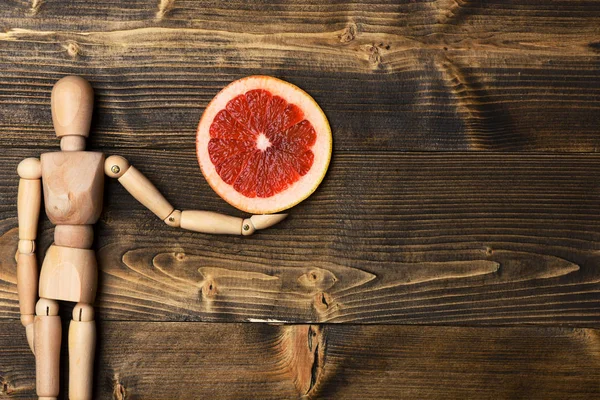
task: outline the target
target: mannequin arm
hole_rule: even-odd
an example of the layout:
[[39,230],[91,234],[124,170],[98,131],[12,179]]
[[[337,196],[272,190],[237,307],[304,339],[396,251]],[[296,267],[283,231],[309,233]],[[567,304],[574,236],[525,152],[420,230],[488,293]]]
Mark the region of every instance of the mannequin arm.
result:
[[191,210],[181,211],[175,209],[146,177],[134,167],[129,165],[127,160],[119,156],[111,156],[106,159],[105,166],[105,172],[109,177],[117,178],[130,194],[167,224],[174,227],[180,227],[184,229],[199,232],[215,234],[224,234],[251,235],[257,230],[267,228],[283,220],[288,214],[256,215],[246,219],[228,216],[212,212]]
[[33,326],[38,285],[38,271],[35,250],[35,242],[41,204],[41,171],[40,160],[33,158],[29,158],[22,161],[19,165],[17,171],[20,177],[18,192],[18,211],[19,241],[17,255],[17,286],[22,325],[26,328],[27,339],[33,352]]

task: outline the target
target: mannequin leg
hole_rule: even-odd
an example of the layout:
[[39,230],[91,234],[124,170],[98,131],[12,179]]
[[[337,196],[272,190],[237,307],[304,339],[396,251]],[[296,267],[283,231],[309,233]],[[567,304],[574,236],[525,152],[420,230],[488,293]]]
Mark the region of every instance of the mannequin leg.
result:
[[96,333],[94,317],[94,311],[91,305],[83,303],[78,303],[73,310],[73,319],[70,324],[68,344],[69,350],[69,400],[92,400],[93,376],[93,369],[96,337]]
[[60,380],[59,379],[60,359],[61,337],[61,322],[58,313],[59,308],[58,301],[42,298],[36,303],[36,316],[34,322],[34,343],[36,363],[36,388],[39,399],[49,400],[56,399],[59,393]]

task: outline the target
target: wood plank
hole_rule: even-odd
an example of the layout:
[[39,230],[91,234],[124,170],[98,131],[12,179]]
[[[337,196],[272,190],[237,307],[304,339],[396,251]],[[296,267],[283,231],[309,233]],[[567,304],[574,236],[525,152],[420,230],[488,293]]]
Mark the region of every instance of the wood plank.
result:
[[[470,328],[338,325],[320,326],[272,326],[261,324],[239,324],[104,322],[100,326],[95,385],[95,398],[133,399],[142,398],[164,399],[183,398],[235,399],[244,398],[276,399],[309,398],[346,399],[416,399],[512,399],[516,397],[532,399],[591,399],[600,396],[600,338],[598,330],[545,328]],[[18,322],[0,321],[0,347],[4,351],[0,366],[0,399],[21,399],[34,397],[34,361],[24,338],[17,335],[22,328]],[[67,377],[66,362],[61,376]],[[63,394],[68,389],[63,378]]]
[[[555,324],[600,327],[600,252],[600,203],[598,199],[599,155],[500,154],[468,152],[464,153],[396,153],[336,154],[323,186],[309,199],[292,210],[289,219],[252,237],[212,236],[173,229],[163,224],[125,192],[114,180],[106,183],[106,207],[96,230],[96,245],[101,269],[98,314],[101,320],[160,320],[331,322],[478,325]],[[132,150],[123,153],[163,191],[176,207],[203,209],[244,216],[226,204],[207,186],[197,167],[194,152]],[[0,318],[18,318],[14,255],[17,243],[15,167],[20,159],[34,154],[28,150],[6,150],[0,168],[0,184],[3,194],[0,206]],[[45,251],[52,241],[52,226],[46,221],[41,225],[38,249]]]
[[600,2],[555,1],[551,7],[541,7],[536,1],[486,2],[454,1],[416,2],[377,1],[373,3],[319,2],[261,2],[167,1],[134,1],[117,7],[111,2],[40,2],[16,1],[0,18],[4,33],[0,33],[0,146],[20,146],[24,139],[50,147],[53,139],[49,107],[50,85],[67,73],[81,74],[92,81],[98,94],[94,141],[100,147],[121,146],[177,149],[192,147],[195,128],[203,109],[220,88],[236,78],[258,73],[275,75],[299,85],[315,97],[332,122],[336,151],[467,150],[505,150],[595,152],[600,146],[600,77],[598,73],[600,21]]
[[[0,19],[0,399],[34,398],[34,364],[18,319],[14,254],[16,247],[16,165],[20,159],[57,147],[50,120],[49,97],[52,84],[67,73],[87,76],[98,92],[91,148],[124,155],[149,176],[178,208],[202,208],[242,216],[212,193],[199,173],[193,152],[195,127],[205,105],[228,81],[261,72],[289,80],[311,93],[329,116],[334,132],[334,161],[324,185],[279,226],[249,238],[218,237],[174,230],[156,220],[113,181],[107,183],[106,208],[96,229],[101,291],[97,304],[99,339],[95,398],[278,398],[591,399],[600,397],[600,330],[600,293],[598,195],[600,103],[600,1],[557,0],[545,5],[533,0],[487,1],[451,0],[295,1],[133,0],[127,2],[74,0],[7,0]],[[42,254],[52,241],[52,225],[43,221],[38,246]],[[73,304],[61,304],[65,332]],[[544,151],[562,154],[501,153],[497,151]],[[319,325],[278,325],[282,323],[334,323]],[[363,325],[384,323],[421,325]]]

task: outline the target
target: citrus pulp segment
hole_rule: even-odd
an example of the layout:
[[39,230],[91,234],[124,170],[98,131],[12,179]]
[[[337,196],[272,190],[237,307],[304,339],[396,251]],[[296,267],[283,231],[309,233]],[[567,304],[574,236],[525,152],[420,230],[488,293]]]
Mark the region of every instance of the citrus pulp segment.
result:
[[200,121],[197,133],[197,156],[202,171],[210,186],[225,200],[239,209],[256,214],[274,213],[292,207],[312,194],[324,177],[331,157],[332,137],[328,121],[320,107],[306,92],[287,82],[269,76],[252,76],[235,81],[218,93],[208,106]]

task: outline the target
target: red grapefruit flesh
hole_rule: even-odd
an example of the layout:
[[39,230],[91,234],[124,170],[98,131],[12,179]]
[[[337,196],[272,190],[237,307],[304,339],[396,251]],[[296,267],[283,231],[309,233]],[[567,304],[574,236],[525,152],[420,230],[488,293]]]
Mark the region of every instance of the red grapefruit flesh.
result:
[[332,137],[328,121],[320,107],[306,92],[287,82],[268,76],[251,76],[233,82],[223,89],[209,104],[200,121],[197,134],[197,155],[201,170],[211,187],[226,201],[241,210],[256,214],[270,214],[292,207],[312,194],[323,179],[331,159]]

